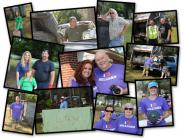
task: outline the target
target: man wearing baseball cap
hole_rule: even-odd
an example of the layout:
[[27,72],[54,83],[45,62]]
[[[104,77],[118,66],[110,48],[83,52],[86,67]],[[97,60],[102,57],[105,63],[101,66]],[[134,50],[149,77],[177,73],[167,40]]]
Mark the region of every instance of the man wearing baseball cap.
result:
[[141,100],[139,104],[139,115],[140,113],[143,117],[143,118],[147,120],[147,125],[148,127],[159,126],[163,126],[167,125],[164,119],[168,117],[169,116],[168,109],[169,111],[169,107],[166,100],[162,97],[158,96],[158,83],[154,81],[152,81],[148,83],[148,85],[149,97],[147,97]]

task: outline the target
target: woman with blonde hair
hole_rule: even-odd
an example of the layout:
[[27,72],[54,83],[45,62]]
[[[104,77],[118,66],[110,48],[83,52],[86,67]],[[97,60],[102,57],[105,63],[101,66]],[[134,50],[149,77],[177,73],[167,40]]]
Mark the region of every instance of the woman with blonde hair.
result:
[[25,51],[22,55],[21,61],[17,64],[16,69],[16,76],[17,88],[19,85],[18,84],[20,79],[24,76],[27,71],[31,69],[32,65],[31,63],[32,59],[32,56],[30,52],[29,51]]

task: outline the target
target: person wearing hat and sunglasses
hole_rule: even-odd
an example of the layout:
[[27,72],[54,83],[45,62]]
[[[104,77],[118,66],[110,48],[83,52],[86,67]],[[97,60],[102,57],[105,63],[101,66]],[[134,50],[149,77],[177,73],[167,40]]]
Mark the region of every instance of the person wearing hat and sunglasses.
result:
[[109,34],[110,40],[109,47],[118,46],[123,46],[124,44],[124,36],[128,29],[128,21],[127,21],[123,18],[118,16],[118,14],[116,10],[112,8],[111,7],[107,13],[105,13],[105,15],[101,18],[104,20],[109,22]]
[[54,65],[49,59],[49,51],[47,50],[43,50],[42,53],[42,59],[36,61],[33,66],[33,73],[35,77],[37,84],[37,89],[48,89],[53,88],[54,78],[55,80],[55,74]]
[[165,121],[165,117],[166,119],[169,115],[168,111],[169,109],[169,105],[168,105],[166,100],[162,97],[158,96],[158,83],[154,81],[152,81],[148,83],[148,85],[149,97],[147,97],[141,100],[139,104],[139,113],[143,118],[147,120],[147,125],[148,127],[157,126],[163,126],[167,125]]
[[60,99],[60,109],[67,109],[68,107],[68,103],[66,99],[66,97],[62,96]]
[[142,135],[142,130],[143,129],[139,128],[138,129],[137,118],[134,114],[134,107],[132,103],[127,103],[124,105],[123,112],[124,110],[124,114],[119,116],[119,117],[116,121],[116,131],[127,133],[131,134],[135,134]]
[[115,122],[112,118],[112,115],[114,111],[114,107],[110,105],[107,105],[105,108],[104,113],[104,117],[100,119],[100,120],[95,123],[94,128],[99,129],[111,131],[115,131],[116,125],[115,127]]

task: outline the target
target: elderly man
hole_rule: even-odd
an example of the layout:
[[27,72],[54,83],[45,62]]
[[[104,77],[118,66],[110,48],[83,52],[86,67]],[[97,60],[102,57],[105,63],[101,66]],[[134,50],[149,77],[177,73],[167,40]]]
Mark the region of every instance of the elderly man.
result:
[[110,40],[109,47],[116,46],[120,46],[124,45],[124,35],[127,31],[128,27],[128,22],[123,18],[118,16],[118,14],[116,10],[111,8],[110,8],[108,12],[102,17],[102,19],[109,22],[109,34]]
[[135,134],[140,135],[142,134],[142,130],[143,129],[139,128],[138,129],[137,118],[134,114],[134,107],[132,103],[126,103],[123,109],[124,114],[120,116],[119,117],[116,121],[116,130],[120,132],[126,132],[124,133]]
[[21,103],[20,102],[20,97],[18,96],[15,97],[15,102],[10,105],[11,112],[10,113],[11,118],[12,118],[13,123],[12,127],[13,125],[13,129],[16,129],[17,128],[21,118],[23,114],[24,108],[23,104]]
[[127,83],[124,82],[124,65],[118,64],[113,64],[112,61],[104,50],[99,50],[95,55],[95,61],[97,65],[94,72],[95,74],[95,80],[96,86],[94,91],[97,92],[111,94],[118,95],[127,94]]
[[77,24],[77,20],[75,16],[71,16],[73,17],[70,17],[69,21],[70,27],[66,29],[64,39],[65,37],[65,41],[79,41],[83,39],[82,36],[84,31],[88,30],[91,26],[88,24],[82,23],[84,24],[78,25]]
[[[169,107],[166,100],[163,98],[158,96],[158,83],[154,81],[148,83],[148,88],[149,94],[150,96],[145,98],[140,101],[139,106],[139,113],[143,118],[149,120],[147,121],[147,125],[148,127],[159,126],[165,126],[166,124],[165,120],[163,120],[169,116],[168,109],[169,111]],[[158,119],[155,117],[158,116]]]
[[47,50],[43,50],[42,53],[42,59],[40,60],[38,60],[34,63],[33,68],[33,73],[35,76],[35,77],[37,84],[37,89],[44,89],[53,88],[53,85],[55,77],[54,65],[49,59],[49,51]]

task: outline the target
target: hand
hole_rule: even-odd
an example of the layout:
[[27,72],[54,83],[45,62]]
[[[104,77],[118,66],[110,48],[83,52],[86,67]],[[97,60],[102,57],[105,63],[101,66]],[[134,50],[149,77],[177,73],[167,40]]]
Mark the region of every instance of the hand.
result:
[[48,88],[49,89],[53,88],[53,84],[49,83]]

